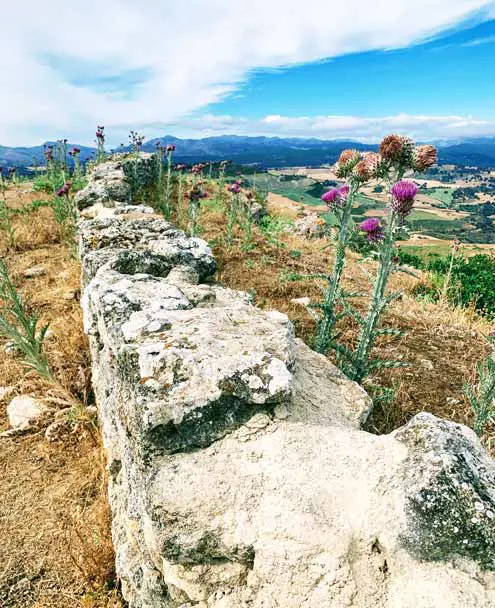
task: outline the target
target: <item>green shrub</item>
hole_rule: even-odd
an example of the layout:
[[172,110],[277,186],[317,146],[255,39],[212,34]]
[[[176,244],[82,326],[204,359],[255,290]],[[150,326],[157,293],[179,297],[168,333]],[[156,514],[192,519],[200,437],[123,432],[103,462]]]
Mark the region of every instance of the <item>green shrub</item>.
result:
[[[457,283],[459,288],[458,292],[459,302],[462,306],[468,306],[474,304],[476,310],[492,318],[495,318],[495,256],[484,254],[478,254],[468,258],[460,257],[455,261],[452,271],[452,281]],[[437,260],[433,265],[437,264],[441,260]]]
[[[495,256],[486,254],[478,254],[470,257],[460,254],[453,261],[449,287],[447,293],[449,301],[453,304],[465,307],[473,305],[478,312],[490,318],[495,318]],[[422,283],[415,288],[415,295],[434,301],[438,300],[444,287],[444,281],[448,274],[451,261],[450,256],[446,257],[439,257],[428,262],[423,266],[430,274],[430,280],[429,284]],[[413,265],[406,261],[401,257],[401,262]]]
[[408,252],[401,249],[399,249],[399,260],[401,265],[406,265],[411,266],[418,269],[425,269],[425,264],[421,257],[417,255]]

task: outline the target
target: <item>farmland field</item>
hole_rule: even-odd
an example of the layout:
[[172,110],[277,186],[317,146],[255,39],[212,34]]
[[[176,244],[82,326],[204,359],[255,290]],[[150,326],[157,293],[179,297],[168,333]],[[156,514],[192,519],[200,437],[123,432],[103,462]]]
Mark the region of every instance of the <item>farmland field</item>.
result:
[[[460,211],[458,207],[453,208],[456,183],[449,187],[429,187],[421,189],[418,198],[418,207],[411,215],[407,223],[411,232],[434,238],[449,240],[456,238],[466,243],[495,243],[495,230],[483,204],[463,205]],[[270,192],[310,208],[319,213],[326,222],[332,225],[336,222],[334,215],[326,210],[320,198],[323,192],[339,183],[330,169],[322,169],[318,172],[295,168],[292,173],[288,169],[257,174],[246,178],[249,184],[255,184],[259,190]],[[387,212],[385,190],[371,187],[358,195],[356,205],[353,211],[353,219],[357,223],[371,216],[383,217]]]

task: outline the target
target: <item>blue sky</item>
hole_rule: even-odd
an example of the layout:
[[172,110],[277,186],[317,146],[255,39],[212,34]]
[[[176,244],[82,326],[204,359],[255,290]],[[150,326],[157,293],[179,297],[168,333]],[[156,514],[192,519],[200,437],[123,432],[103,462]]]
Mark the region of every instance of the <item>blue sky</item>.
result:
[[341,114],[352,114],[369,117],[402,113],[415,114],[447,114],[474,115],[495,120],[495,19],[472,27],[471,23],[466,23],[454,32],[448,32],[430,41],[403,49],[359,53],[281,70],[255,71],[240,89],[226,99],[207,108],[213,113],[254,118],[268,114],[280,114],[291,117],[306,115]]
[[2,6],[2,23],[7,24],[0,38],[0,55],[7,58],[0,73],[0,145],[29,145],[64,137],[82,144],[93,144],[95,125],[105,125],[110,147],[126,140],[130,128],[150,137],[165,135],[199,137],[224,133],[377,140],[391,130],[422,139],[457,139],[468,136],[495,135],[495,0],[248,0],[146,0],[146,4],[130,0],[87,0],[83,3],[49,0],[40,12],[37,0],[27,0]]

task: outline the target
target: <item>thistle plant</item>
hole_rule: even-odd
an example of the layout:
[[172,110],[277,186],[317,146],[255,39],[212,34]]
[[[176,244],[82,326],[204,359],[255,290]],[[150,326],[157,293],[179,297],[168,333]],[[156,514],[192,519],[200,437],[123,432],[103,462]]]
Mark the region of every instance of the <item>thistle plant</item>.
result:
[[491,352],[487,358],[482,362],[478,362],[476,369],[476,378],[473,384],[467,383],[464,386],[464,392],[475,415],[474,430],[479,437],[483,434],[488,423],[495,421],[495,327],[488,336],[488,340],[491,346]]
[[68,139],[57,140],[57,146],[56,150],[57,154],[57,160],[58,166],[63,175],[64,182],[67,174],[67,161],[68,143]]
[[73,147],[67,154],[72,158],[74,167],[73,170],[73,174],[72,179],[74,184],[78,187],[82,187],[83,177],[83,173],[79,156],[81,151],[79,147]]
[[20,292],[18,292],[9,275],[4,261],[0,260],[0,333],[10,340],[17,351],[22,354],[24,364],[29,370],[33,370],[45,378],[53,378],[43,348],[43,343],[48,329],[48,325],[39,326],[40,319],[37,315],[29,314],[24,300]]
[[205,166],[202,162],[192,166],[191,171],[191,173],[193,177],[193,184],[196,184],[201,178],[202,177]]
[[76,253],[76,246],[75,237],[77,217],[77,213],[70,194],[71,182],[66,182],[56,193],[53,203],[53,207],[55,218],[61,229],[62,236],[71,249],[74,256]]
[[196,235],[198,227],[198,219],[201,201],[202,199],[207,198],[208,194],[203,189],[202,182],[197,182],[193,186],[188,195],[188,206],[189,228],[189,234],[194,237]]
[[4,231],[7,237],[8,244],[8,248],[15,249],[15,229],[12,222],[10,212],[7,205],[6,195],[7,185],[3,175],[3,167],[0,167],[0,229]]
[[166,175],[165,199],[164,214],[166,219],[171,219],[173,205],[172,204],[172,172],[173,154],[177,148],[172,144],[168,144],[165,149],[166,153],[167,170]]
[[218,169],[217,192],[216,197],[216,201],[220,208],[224,208],[225,204],[225,175],[227,167],[229,161],[224,161],[219,162]]
[[16,184],[17,182],[17,177],[16,168],[14,167],[9,167],[8,172],[8,177],[12,184]]
[[252,190],[246,193],[245,198],[243,202],[243,217],[244,239],[244,243],[243,248],[247,249],[251,248],[251,241],[253,218],[252,205],[255,199],[255,194]]
[[[386,290],[391,273],[399,271],[407,271],[399,264],[395,255],[396,242],[402,231],[406,217],[411,213],[418,188],[413,182],[402,179],[406,171],[419,167],[426,168],[435,162],[436,152],[432,146],[422,146],[416,149],[411,139],[401,136],[392,135],[385,138],[380,145],[380,171],[388,182],[390,195],[387,223],[383,226],[379,218],[369,218],[360,225],[360,230],[366,234],[368,241],[376,245],[379,265],[373,286],[367,314],[363,316],[346,302],[345,309],[359,324],[360,330],[356,347],[353,352],[339,343],[334,346],[341,359],[342,368],[350,378],[360,383],[377,368],[404,366],[402,362],[371,359],[371,353],[376,340],[380,336],[395,336],[401,333],[397,330],[378,327],[381,317],[388,305],[400,296],[400,292],[387,294]],[[396,182],[390,187],[392,181]]]
[[175,167],[175,171],[177,175],[177,179],[178,183],[177,188],[177,196],[176,219],[177,225],[180,227],[182,224],[183,219],[182,217],[184,201],[184,172],[187,168],[185,164],[177,164]]
[[140,150],[146,137],[131,129],[129,136],[130,143],[131,149],[132,154],[137,158],[138,158]]
[[105,161],[105,141],[104,126],[97,126],[96,133],[97,152],[97,156],[96,160],[98,164]]
[[318,277],[326,280],[327,286],[324,291],[324,297],[322,302],[316,306],[320,311],[321,315],[316,316],[317,324],[316,350],[321,353],[327,353],[335,339],[335,330],[337,322],[346,313],[337,311],[337,306],[344,296],[340,287],[341,280],[345,265],[347,251],[352,233],[351,229],[353,205],[362,186],[371,179],[380,176],[381,166],[380,159],[377,154],[371,153],[363,155],[357,151],[348,149],[343,151],[337,164],[336,171],[338,177],[346,179],[349,183],[338,188],[334,188],[323,194],[322,199],[337,218],[337,227],[335,257],[332,273],[328,276]]
[[228,206],[227,213],[226,236],[226,241],[229,247],[231,247],[233,242],[233,235],[234,227],[237,221],[240,208],[240,199],[241,189],[239,180],[236,180],[228,189],[231,194],[230,200]]

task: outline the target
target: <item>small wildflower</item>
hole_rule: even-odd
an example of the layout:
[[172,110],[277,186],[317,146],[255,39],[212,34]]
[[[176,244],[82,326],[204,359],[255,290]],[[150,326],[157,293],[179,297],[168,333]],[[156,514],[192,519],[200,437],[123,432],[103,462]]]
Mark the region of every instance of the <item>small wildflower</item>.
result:
[[228,189],[231,193],[235,194],[239,194],[241,192],[240,183],[237,181],[235,181]]
[[414,168],[419,171],[423,171],[434,165],[437,160],[437,151],[435,147],[431,145],[423,145],[415,148],[414,153]]
[[59,197],[67,196],[70,190],[71,185],[70,182],[66,182],[57,192],[56,195]]
[[359,227],[361,231],[366,233],[367,239],[370,242],[375,242],[383,240],[384,234],[379,218],[372,217],[367,219],[362,222]]
[[166,151],[168,152],[172,152],[176,150],[176,146],[172,144],[168,144],[166,147]]
[[393,198],[391,204],[392,209],[399,215],[404,218],[410,214],[414,203],[414,199],[419,189],[417,185],[412,182],[404,180],[402,180],[393,184],[391,191]]

